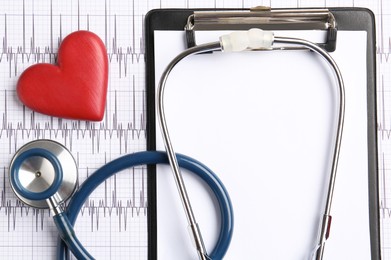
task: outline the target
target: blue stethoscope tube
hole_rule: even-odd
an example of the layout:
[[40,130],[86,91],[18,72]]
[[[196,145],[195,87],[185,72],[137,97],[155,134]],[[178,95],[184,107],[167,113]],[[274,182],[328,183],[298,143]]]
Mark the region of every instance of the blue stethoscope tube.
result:
[[[66,259],[67,255],[67,247],[63,240],[65,235],[69,241],[66,244],[70,245],[73,253],[78,259],[93,259],[78,241],[73,241],[76,237],[72,235],[73,231],[73,226],[80,211],[89,195],[101,184],[107,179],[117,173],[128,168],[142,165],[165,164],[169,164],[166,152],[146,151],[132,154],[126,155],[110,162],[99,169],[88,178],[84,182],[73,196],[70,201],[64,215],[56,215],[55,221],[61,236],[57,250],[57,259]],[[179,166],[194,173],[202,179],[209,186],[216,197],[218,202],[221,216],[221,224],[220,233],[215,247],[209,255],[209,258],[218,260],[222,259],[228,249],[232,237],[233,229],[233,208],[228,194],[224,186],[218,177],[207,167],[201,163],[189,157],[183,155],[177,154],[177,158]]]

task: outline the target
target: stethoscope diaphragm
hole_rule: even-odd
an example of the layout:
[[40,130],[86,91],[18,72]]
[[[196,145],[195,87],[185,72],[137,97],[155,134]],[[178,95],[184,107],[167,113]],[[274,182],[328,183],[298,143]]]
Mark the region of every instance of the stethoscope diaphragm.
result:
[[72,155],[68,149],[59,143],[49,140],[36,140],[25,145],[18,150],[12,160],[9,169],[9,175],[11,186],[18,198],[29,206],[42,209],[50,207],[48,199],[53,196],[58,204],[62,203],[70,198],[76,189],[78,181],[78,172],[76,163]]

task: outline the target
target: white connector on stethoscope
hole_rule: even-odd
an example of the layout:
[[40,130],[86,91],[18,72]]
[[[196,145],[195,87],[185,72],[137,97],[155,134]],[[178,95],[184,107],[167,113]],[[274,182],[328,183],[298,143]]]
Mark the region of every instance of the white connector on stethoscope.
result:
[[264,31],[258,28],[254,28],[247,31],[239,31],[224,35],[220,37],[220,43],[223,51],[228,52],[238,52],[246,50],[267,49],[271,48],[274,40],[274,33],[270,31]]

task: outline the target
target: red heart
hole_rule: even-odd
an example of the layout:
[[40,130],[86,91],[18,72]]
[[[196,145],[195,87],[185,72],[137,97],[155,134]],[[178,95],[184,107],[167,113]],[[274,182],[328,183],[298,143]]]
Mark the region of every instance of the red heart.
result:
[[53,116],[74,119],[98,121],[102,120],[104,114],[107,91],[108,79],[108,62],[107,53],[104,44],[98,36],[88,31],[77,31],[67,36],[62,42],[58,52],[58,66],[50,64],[36,64],[26,69],[19,78],[17,85],[17,93],[22,103],[33,110],[45,114]]

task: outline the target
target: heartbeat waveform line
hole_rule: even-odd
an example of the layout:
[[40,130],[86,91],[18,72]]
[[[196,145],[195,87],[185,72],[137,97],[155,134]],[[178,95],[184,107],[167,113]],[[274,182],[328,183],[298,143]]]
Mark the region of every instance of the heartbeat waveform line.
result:
[[[44,46],[37,46],[36,41],[35,14],[26,14],[25,5],[25,1],[23,1],[22,18],[22,26],[23,30],[22,37],[22,44],[14,46],[9,45],[9,31],[9,27],[8,18],[12,14],[3,13],[3,21],[4,35],[0,36],[2,43],[0,54],[0,63],[7,62],[9,69],[9,78],[19,75],[18,63],[55,63],[57,59],[57,51],[63,39],[63,25],[62,20],[63,14],[54,15],[52,1],[50,1],[50,14],[48,15],[50,23],[50,39],[48,44]],[[132,16],[133,22],[133,34],[132,41],[124,46],[119,46],[118,33],[117,14],[108,14],[107,7],[107,3],[105,3],[104,19],[105,23],[105,30],[104,41],[106,46],[108,58],[110,63],[116,62],[118,64],[119,78],[129,76],[129,64],[139,63],[144,61],[145,49],[143,35],[136,44],[135,25],[137,15],[133,12]],[[101,18],[101,15],[80,14],[80,4],[78,0],[77,26],[77,30],[81,29],[80,21],[82,17],[86,19],[86,30],[90,30],[90,19],[93,17]],[[114,34],[109,42],[108,27],[112,18],[114,25]],[[26,22],[28,17],[31,17],[31,37],[26,36],[27,27]],[[59,26],[58,30],[54,29],[53,20],[54,16],[59,18]],[[144,15],[140,16],[142,27],[144,27]],[[59,31],[59,36],[56,38],[53,31]],[[107,43],[111,42],[111,48]]]
[[[0,139],[5,138],[9,139],[8,149],[8,153],[12,153],[18,149],[20,140],[29,139],[62,139],[65,145],[69,144],[70,150],[72,151],[74,138],[78,140],[88,137],[91,141],[91,154],[100,152],[101,139],[107,140],[118,139],[120,144],[119,150],[120,154],[129,152],[128,144],[130,140],[145,138],[146,131],[145,102],[145,91],[136,92],[134,79],[133,78],[133,86],[131,94],[132,110],[128,122],[120,122],[119,118],[118,103],[118,95],[117,91],[107,93],[110,100],[113,95],[114,101],[113,111],[109,111],[106,104],[105,118],[102,122],[96,123],[77,121],[65,120],[48,116],[44,121],[36,119],[37,114],[23,106],[21,113],[22,117],[21,121],[17,121],[9,119],[9,107],[8,94],[10,91],[4,90],[4,105],[2,115],[2,121],[0,127]],[[137,104],[137,99],[136,95],[141,93],[141,104]]]
[[[379,57],[380,63],[385,63],[389,62],[389,60],[391,53],[391,37],[389,37],[388,40],[388,48],[386,48],[384,47],[384,43],[381,43],[381,46],[377,46],[376,51],[377,56]],[[389,51],[386,51],[387,50]]]
[[380,3],[379,10],[380,14],[379,15],[379,30],[378,34],[380,37],[380,43],[381,44],[376,47],[376,53],[379,58],[381,64],[382,63],[387,63],[389,60],[391,49],[391,37],[388,37],[388,48],[385,47],[385,40],[384,31],[385,33],[384,26],[384,15],[383,10],[384,12],[383,5],[383,0],[380,0],[379,5]]
[[385,206],[383,200],[381,200],[380,203],[379,208],[382,213],[382,217],[383,219],[387,218],[391,218],[391,208]]
[[[110,180],[105,181],[104,186],[104,196],[100,199],[87,199],[80,212],[81,217],[88,216],[90,220],[90,231],[99,231],[99,225],[103,218],[111,219],[113,216],[117,217],[118,231],[127,230],[128,222],[130,218],[138,217],[142,215],[146,217],[148,209],[148,201],[146,197],[146,187],[145,183],[146,179],[145,168],[142,167],[130,169],[130,174],[133,186],[132,190],[126,198],[119,199],[117,195],[117,180],[115,175],[112,180],[113,188],[109,189],[108,184]],[[4,212],[4,214],[7,218],[8,222],[8,233],[17,230],[17,223],[25,218],[31,217],[34,223],[35,232],[44,231],[47,218],[51,218],[50,210],[46,209],[37,209],[29,207],[16,198],[7,198],[6,194],[12,191],[8,184],[7,186],[6,176],[8,169],[3,167],[1,191],[0,212]],[[136,175],[141,175],[139,191],[136,188]]]
[[391,131],[390,126],[391,122],[387,124],[386,109],[386,105],[387,103],[385,99],[385,92],[386,94],[384,79],[384,75],[381,75],[379,85],[380,83],[380,94],[378,97],[378,103],[379,101],[378,108],[379,109],[378,113],[380,121],[377,124],[377,129],[378,133],[382,140],[387,140],[391,138]]
[[[74,1],[65,3],[49,0],[44,1],[20,0],[5,3],[0,18],[0,69],[3,80],[3,86],[0,90],[0,145],[4,151],[0,155],[0,230],[9,237],[10,246],[19,246],[18,234],[23,233],[27,241],[33,240],[31,251],[35,250],[34,237],[47,235],[54,227],[50,220],[51,214],[49,210],[35,209],[26,206],[14,196],[8,181],[8,165],[12,154],[24,144],[34,139],[49,139],[58,141],[66,146],[74,155],[82,180],[105,162],[123,154],[145,149],[146,133],[146,94],[143,79],[145,45],[142,30],[144,26],[144,13],[149,10],[139,8],[139,2],[101,1]],[[105,117],[101,122],[91,122],[61,119],[35,113],[17,101],[14,86],[19,75],[26,67],[35,63],[56,63],[58,49],[65,36],[75,30],[89,30],[99,35],[106,47],[109,64],[109,88],[106,100]],[[139,167],[132,170],[128,170],[106,181],[84,202],[78,220],[86,226],[80,230],[81,237],[90,235],[89,231],[112,240],[119,238],[117,232],[124,232],[120,235],[126,235],[125,241],[141,238],[146,241],[148,202],[146,168]],[[56,242],[49,239],[45,244],[40,243],[36,258],[49,257]],[[1,258],[7,257],[6,249],[1,254]],[[110,234],[106,234],[106,228],[110,229]]]

